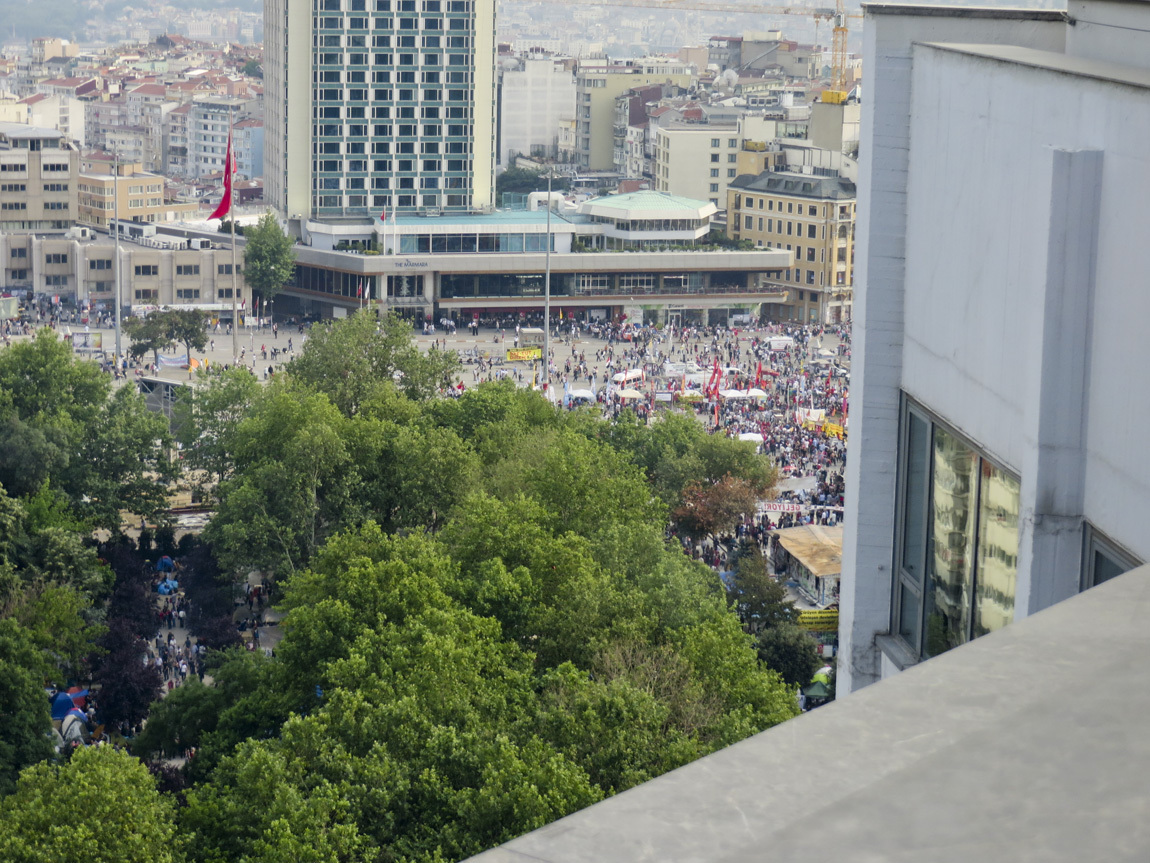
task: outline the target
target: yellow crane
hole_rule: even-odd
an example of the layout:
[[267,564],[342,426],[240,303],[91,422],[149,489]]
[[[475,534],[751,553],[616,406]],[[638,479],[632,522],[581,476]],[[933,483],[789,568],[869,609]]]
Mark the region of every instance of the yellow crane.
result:
[[[741,3],[728,0],[580,0],[589,5],[597,5],[625,7],[643,7],[655,9],[773,15],[789,15],[813,18],[817,21],[833,21],[832,49],[831,53],[832,89],[821,94],[823,101],[840,103],[846,100],[846,72],[848,19],[862,20],[862,13],[846,13],[843,0],[835,0],[835,8],[825,7],[809,8],[801,7],[760,6],[754,3]],[[551,2],[569,5],[570,0],[539,0],[539,2]]]

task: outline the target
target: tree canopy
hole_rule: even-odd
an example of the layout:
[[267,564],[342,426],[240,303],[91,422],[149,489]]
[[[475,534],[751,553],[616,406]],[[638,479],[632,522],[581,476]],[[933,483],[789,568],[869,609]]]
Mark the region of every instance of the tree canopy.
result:
[[269,211],[262,216],[256,226],[245,229],[244,234],[245,241],[243,257],[244,263],[244,280],[248,286],[266,300],[272,300],[292,278],[295,259],[294,240],[284,232],[274,214]]
[[0,351],[0,439],[8,445],[0,447],[0,484],[16,494],[32,493],[47,481],[64,495],[72,512],[94,525],[118,531],[123,510],[153,519],[166,505],[167,485],[176,471],[164,454],[169,438],[164,418],[148,412],[139,396],[126,386],[113,391],[110,380],[91,362],[76,359],[51,330],[43,329],[33,339]]
[[[365,312],[314,328],[297,356],[266,386],[243,368],[203,376],[195,398],[180,408],[183,468],[213,499],[214,515],[182,563],[194,630],[210,648],[206,683],[195,677],[156,703],[160,675],[142,659],[156,627],[154,596],[138,550],[124,536],[95,550],[91,531],[125,509],[161,503],[171,469],[160,457],[164,429],[128,388],[117,390],[46,335],[0,353],[0,434],[45,459],[31,479],[0,451],[0,474],[16,485],[0,492],[0,705],[0,860],[56,860],[66,829],[113,860],[446,862],[469,856],[783,721],[798,712],[790,681],[802,668],[786,623],[792,611],[753,554],[740,561],[734,603],[712,572],[668,538],[669,520],[700,500],[707,502],[710,532],[730,525],[775,480],[771,465],[745,445],[709,438],[691,418],[670,417],[648,424],[559,410],[540,395],[504,381],[455,392],[456,356],[416,350],[408,324]],[[164,789],[183,788],[180,807],[133,758],[104,747],[54,755],[44,685],[66,677],[96,683],[102,719],[126,730],[147,716],[146,729],[130,742],[135,757],[153,759],[196,748],[178,778],[166,771]],[[274,656],[237,649],[231,583],[256,569],[271,580],[283,618]],[[89,793],[100,782],[108,788],[105,800]],[[755,641],[761,625],[780,635]]]

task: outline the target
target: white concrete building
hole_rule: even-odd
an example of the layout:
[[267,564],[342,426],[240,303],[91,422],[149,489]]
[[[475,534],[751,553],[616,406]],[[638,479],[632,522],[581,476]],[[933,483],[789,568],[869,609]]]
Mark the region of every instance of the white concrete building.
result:
[[518,68],[503,70],[500,92],[500,165],[512,167],[515,154],[555,159],[558,155],[559,128],[562,121],[574,119],[576,98],[574,74],[560,62],[548,57],[519,59]]
[[722,209],[726,206],[728,184],[738,176],[737,160],[740,147],[739,131],[736,125],[671,123],[657,128],[654,168],[656,190],[695,199],[708,200]]
[[1137,356],[1150,314],[1150,246],[1145,240],[1150,224],[1142,193],[1150,184],[1150,3],[1072,1],[1067,11],[867,5],[864,64],[871,81],[863,104],[848,479],[840,632],[839,691],[840,695],[1057,603],[1150,558],[1150,467],[1140,435],[1150,423],[1150,388]]

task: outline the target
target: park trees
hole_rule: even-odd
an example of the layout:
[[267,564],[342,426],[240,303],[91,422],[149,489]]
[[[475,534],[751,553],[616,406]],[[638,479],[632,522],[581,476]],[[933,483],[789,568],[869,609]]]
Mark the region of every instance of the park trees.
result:
[[[164,454],[169,435],[163,417],[147,412],[139,396],[126,387],[113,392],[109,381],[93,363],[75,359],[67,345],[45,328],[31,340],[0,351],[0,428],[23,441],[20,447],[0,448],[0,483],[23,493],[33,492],[24,472],[30,472],[39,487],[46,480],[66,497],[70,511],[92,526],[119,531],[122,510],[152,518],[166,505],[166,484],[176,472]],[[34,451],[42,456],[42,460],[25,461]]]
[[235,433],[239,424],[246,415],[261,389],[258,379],[246,369],[236,367],[206,378],[203,386],[197,388],[192,398],[179,400],[175,408],[174,424],[178,429],[177,438],[182,445],[186,467],[196,471],[202,471],[219,483],[233,472],[235,454],[230,448],[235,444]]
[[274,214],[269,211],[262,216],[256,226],[247,228],[244,232],[244,280],[254,292],[258,292],[265,302],[271,301],[292,278],[295,259],[294,240],[284,232]]
[[174,800],[160,795],[147,768],[132,756],[111,747],[79,748],[64,765],[41,763],[23,771],[12,795],[0,799],[0,859],[17,863],[48,863],[75,858],[78,852],[91,863],[120,863],[129,859],[141,863],[173,863],[184,859],[175,831]]
[[413,343],[411,325],[391,313],[378,320],[373,312],[365,309],[343,320],[313,327],[303,350],[290,364],[289,373],[299,381],[324,393],[346,416],[353,416],[372,400],[385,397],[388,390],[395,387],[414,400],[427,400],[450,381],[460,365],[455,355],[434,349],[425,354]]

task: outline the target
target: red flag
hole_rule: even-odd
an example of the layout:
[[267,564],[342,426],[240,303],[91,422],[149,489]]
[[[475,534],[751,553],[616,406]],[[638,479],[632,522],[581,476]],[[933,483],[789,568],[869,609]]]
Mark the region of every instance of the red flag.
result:
[[363,297],[363,281],[364,280],[360,279],[358,284],[357,293],[357,297]]
[[229,132],[225,162],[224,181],[224,192],[221,202],[208,219],[220,219],[229,214],[231,205],[233,178],[235,163],[232,152],[232,145],[231,132]]

